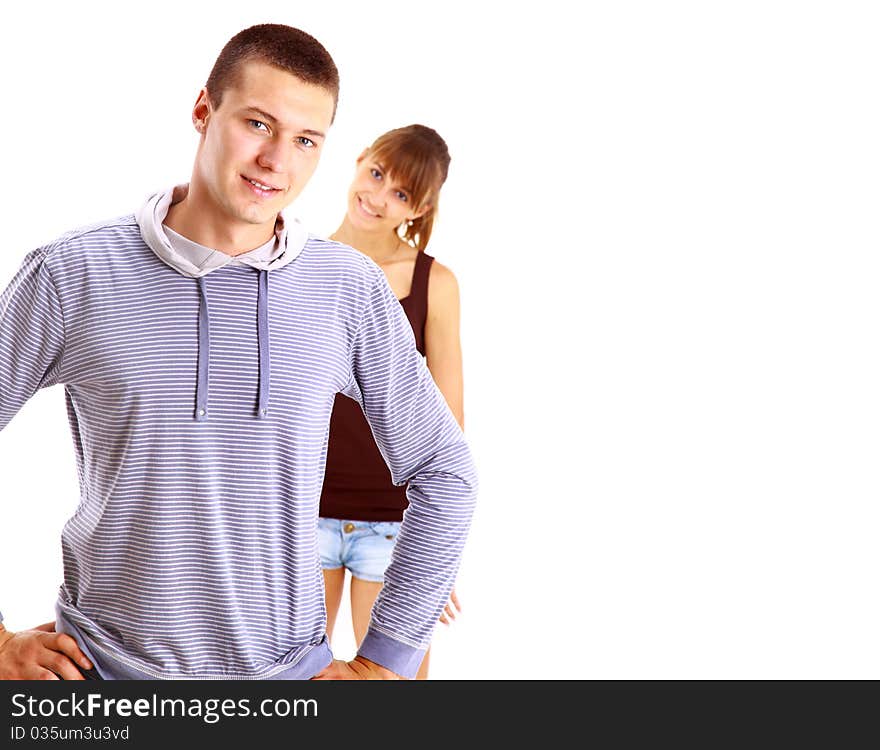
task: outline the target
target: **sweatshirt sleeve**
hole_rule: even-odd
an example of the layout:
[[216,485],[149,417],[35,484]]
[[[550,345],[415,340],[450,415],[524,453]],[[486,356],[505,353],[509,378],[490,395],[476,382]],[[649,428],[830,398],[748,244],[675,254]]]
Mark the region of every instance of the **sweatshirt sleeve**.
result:
[[46,264],[47,249],[38,249],[27,255],[20,269],[0,298],[0,430],[2,430],[30,397],[38,390],[59,383],[59,372],[64,342],[64,327],[61,306],[52,276]]
[[461,430],[416,347],[412,329],[402,308],[380,270],[352,348],[353,379],[344,393],[360,402],[377,444],[389,468],[395,485],[407,484],[408,505],[383,586],[373,608],[370,627],[357,653],[405,677],[414,678],[429,644],[435,626],[453,588],[475,503],[478,482],[473,461]]

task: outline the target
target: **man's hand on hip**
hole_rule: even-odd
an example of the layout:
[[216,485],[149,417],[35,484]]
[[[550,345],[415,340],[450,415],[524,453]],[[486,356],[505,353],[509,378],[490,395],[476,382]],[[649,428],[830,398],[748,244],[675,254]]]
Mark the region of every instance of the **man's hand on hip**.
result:
[[400,676],[372,661],[361,656],[357,656],[351,661],[335,660],[311,679],[315,680],[400,680]]
[[0,679],[9,680],[84,680],[83,676],[77,667],[77,664],[86,669],[92,669],[92,664],[79,648],[72,636],[47,631],[48,623],[36,629],[16,632],[11,632],[0,626]]

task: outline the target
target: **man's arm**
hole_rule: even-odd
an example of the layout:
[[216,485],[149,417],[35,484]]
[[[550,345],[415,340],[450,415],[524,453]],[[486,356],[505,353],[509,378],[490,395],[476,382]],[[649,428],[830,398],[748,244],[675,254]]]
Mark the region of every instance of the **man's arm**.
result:
[[408,483],[407,495],[409,502],[381,592],[373,607],[371,624],[357,654],[404,677],[414,678],[454,583],[475,503],[477,487],[476,470],[461,429],[416,348],[411,326],[381,271],[377,266],[371,296],[352,347],[352,382],[344,393],[359,400],[396,486]]
[[[0,431],[4,428],[30,397],[39,389],[59,382],[60,365],[64,344],[63,312],[54,282],[46,264],[47,250],[41,249],[28,254],[16,276],[0,297]],[[70,636],[46,631],[45,626],[15,633],[6,630],[0,616],[0,679],[83,679],[74,662],[90,669],[89,662]],[[3,491],[0,495],[11,504],[17,500]],[[4,518],[9,519],[9,508],[3,508]]]
[[30,397],[40,389],[59,382],[59,372],[64,343],[64,327],[62,306],[50,271],[46,263],[48,252],[45,248],[29,253],[17,274],[0,297],[0,430],[2,430]]

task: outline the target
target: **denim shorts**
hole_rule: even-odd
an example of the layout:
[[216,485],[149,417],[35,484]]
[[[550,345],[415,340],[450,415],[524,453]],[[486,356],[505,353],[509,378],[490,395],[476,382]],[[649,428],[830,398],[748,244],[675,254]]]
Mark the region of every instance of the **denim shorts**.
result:
[[390,562],[391,556],[400,526],[400,522],[380,522],[325,518],[319,518],[318,527],[318,538],[322,569],[331,569],[346,568],[357,578],[373,582],[382,582],[385,570]]

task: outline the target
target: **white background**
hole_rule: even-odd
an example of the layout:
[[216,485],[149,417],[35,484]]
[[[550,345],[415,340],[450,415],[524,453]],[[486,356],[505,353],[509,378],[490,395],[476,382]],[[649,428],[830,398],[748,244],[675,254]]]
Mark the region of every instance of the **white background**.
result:
[[[29,250],[76,226],[133,211],[149,192],[188,179],[196,144],[189,111],[221,45],[242,27],[268,21],[297,25],[322,40],[340,66],[342,89],[338,116],[317,174],[291,211],[319,234],[336,229],[357,153],[383,130],[416,121],[433,126],[447,139],[453,159],[430,252],[456,272],[462,291],[467,431],[481,474],[481,496],[458,583],[465,612],[451,629],[438,628],[432,674],[438,678],[880,678],[877,535],[880,386],[877,209],[880,190],[880,30],[870,2],[298,3],[268,2],[28,3],[4,11],[0,135],[3,235],[0,275],[4,287]],[[61,386],[37,394],[0,435],[0,604],[12,630],[49,620],[61,572],[59,532],[77,505],[77,481]],[[335,643],[338,656],[352,655],[348,634]]]

